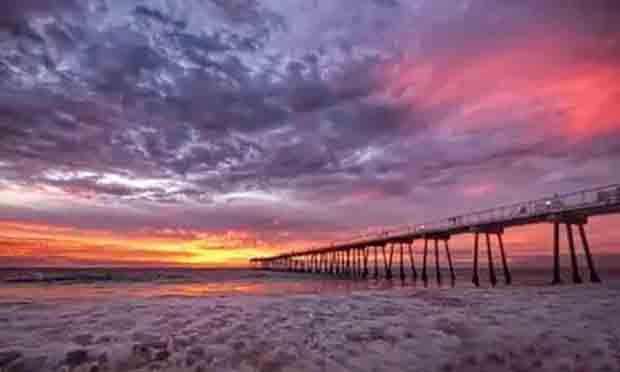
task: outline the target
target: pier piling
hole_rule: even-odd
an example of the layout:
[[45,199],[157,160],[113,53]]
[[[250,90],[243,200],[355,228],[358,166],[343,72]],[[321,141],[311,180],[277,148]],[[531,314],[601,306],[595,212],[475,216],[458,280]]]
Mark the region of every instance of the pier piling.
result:
[[405,280],[404,260],[404,246],[402,242],[400,244],[400,278],[403,283]]
[[442,280],[440,267],[439,260],[439,253],[438,240],[436,237],[434,240],[435,261],[435,268],[437,284],[440,286],[442,285]]
[[499,244],[502,263],[503,267],[505,283],[508,285],[510,285],[512,281],[511,274],[508,265],[505,252],[503,241],[502,233],[500,232],[501,233],[497,233],[498,242]]
[[361,279],[363,270],[362,265],[363,267],[362,252],[360,248],[359,248],[357,249],[356,250],[357,263],[356,272],[356,276]]
[[445,249],[450,271],[451,279],[451,285],[454,286],[456,281],[456,277],[454,269],[450,250],[449,247],[448,240],[447,237],[444,241]]
[[423,261],[422,276],[422,280],[426,286],[428,283],[427,266],[428,246],[428,240],[425,236],[424,241]]
[[364,246],[363,251],[363,266],[364,264],[363,273],[363,278],[365,279],[367,278],[369,274],[368,263],[368,258],[369,252],[368,247]]
[[580,224],[578,225],[583,248],[585,253],[588,266],[590,274],[590,278],[591,282],[600,284],[601,280],[596,271],[590,251],[589,246],[584,227],[584,224]]
[[[385,273],[385,277],[387,280],[391,280],[392,276],[391,253],[389,258],[389,260],[387,255],[386,254],[386,245],[382,245],[382,252],[383,256]],[[390,250],[393,250],[393,245],[390,245]]]
[[487,249],[488,259],[489,269],[490,281],[492,285],[492,286],[496,286],[497,282],[496,274],[495,272],[493,258],[491,248],[490,235],[491,234],[487,233],[485,234],[486,238]]
[[417,273],[415,265],[414,256],[414,251],[413,244],[414,242],[413,241],[409,243],[408,247],[410,260],[412,276],[412,280],[415,282],[417,279]]
[[554,257],[553,262],[553,279],[552,284],[556,285],[561,283],[560,271],[559,252],[559,222],[553,222],[553,253]]
[[378,248],[375,244],[374,249],[374,279],[377,280],[379,279],[378,260]]
[[573,283],[577,284],[581,284],[582,280],[579,271],[577,260],[573,233],[572,224],[566,222],[566,227],[567,237],[569,245],[570,254],[573,279]]
[[478,272],[479,272],[478,268],[479,244],[479,233],[477,232],[475,233],[474,242],[474,248],[473,267],[473,271],[472,282],[477,288],[480,285]]

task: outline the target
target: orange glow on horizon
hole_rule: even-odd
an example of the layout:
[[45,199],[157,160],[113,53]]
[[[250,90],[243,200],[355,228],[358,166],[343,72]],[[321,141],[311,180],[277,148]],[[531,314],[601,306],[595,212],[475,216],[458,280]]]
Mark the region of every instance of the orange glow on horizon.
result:
[[[275,246],[259,241],[255,247],[248,242],[247,233],[228,232],[223,234],[176,232],[169,229],[165,232],[158,231],[124,234],[101,231],[84,230],[68,227],[16,222],[0,222],[0,267],[13,266],[177,266],[200,267],[247,267],[249,257],[266,256],[292,250],[291,246]],[[509,260],[524,262],[530,257],[551,256],[551,230],[548,224],[508,229],[504,238]],[[593,218],[587,228],[592,250],[594,254],[619,254],[615,244],[620,238],[620,232],[615,228],[620,217],[610,216]],[[466,264],[471,261],[472,237],[467,235],[454,236],[451,246],[457,263]],[[317,246],[309,242],[295,241],[295,249]],[[413,248],[419,255],[421,247],[418,241]],[[563,253],[568,248],[563,240]]]
[[95,230],[86,230],[62,226],[6,221],[0,223],[0,261],[21,262],[45,265],[113,265],[117,266],[128,265],[182,265],[195,266],[242,267],[247,265],[247,261],[250,257],[267,255],[277,250],[273,245],[256,239],[248,233],[233,231],[218,233],[169,229],[123,233]]

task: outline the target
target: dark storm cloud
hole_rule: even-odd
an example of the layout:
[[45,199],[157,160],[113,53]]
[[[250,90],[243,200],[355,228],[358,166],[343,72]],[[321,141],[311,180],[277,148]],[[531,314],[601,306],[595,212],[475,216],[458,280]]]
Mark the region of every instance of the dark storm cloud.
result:
[[[145,202],[217,204],[218,196],[243,192],[283,195],[279,213],[261,206],[251,212],[229,203],[219,215],[226,215],[230,225],[266,225],[295,202],[348,203],[369,199],[420,200],[419,189],[443,188],[456,191],[479,175],[514,180],[508,169],[522,170],[538,180],[548,173],[548,163],[531,165],[526,159],[541,157],[552,164],[618,158],[618,136],[590,139],[575,144],[553,133],[543,138],[529,138],[539,119],[561,124],[550,114],[494,116],[486,121],[503,122],[504,127],[485,128],[476,133],[447,133],[443,123],[459,116],[469,102],[460,95],[423,104],[419,86],[407,87],[418,94],[411,102],[391,92],[386,83],[385,67],[407,56],[415,61],[431,59],[436,75],[459,70],[468,62],[514,46],[512,41],[562,29],[586,38],[605,38],[606,42],[584,57],[579,54],[573,60],[608,61],[619,56],[617,2],[505,2],[492,0],[452,2],[425,1],[416,6],[404,1],[386,0],[329,2],[229,0],[152,2],[132,1],[9,1],[0,6],[0,162],[0,180],[22,185],[49,185],[88,196]],[[318,225],[339,215],[304,217]],[[583,184],[596,175],[565,176]],[[63,177],[49,178],[50,171],[60,172]],[[289,222],[288,227],[300,228],[301,222]],[[368,222],[365,216],[351,224]],[[179,221],[189,221],[190,217],[179,215]]]
[[71,0],[51,0],[47,1],[29,0],[6,0],[2,6],[2,11],[0,14],[0,27],[7,28],[16,31],[16,27],[19,27],[31,17],[38,14],[54,14],[62,10],[74,8],[78,5],[78,2]]
[[[3,150],[8,154],[49,160],[54,165],[83,166],[91,161],[90,170],[111,170],[125,159],[146,167],[128,168],[129,172],[159,175],[169,170],[179,175],[186,175],[192,168],[213,167],[219,163],[244,161],[248,149],[263,157],[260,168],[268,172],[256,178],[291,177],[321,166],[323,160],[309,153],[322,139],[312,134],[315,121],[324,120],[316,112],[370,95],[375,87],[370,78],[352,80],[354,74],[365,74],[372,66],[371,62],[357,61],[350,70],[337,74],[334,81],[321,77],[316,58],[309,54],[300,60],[283,64],[281,72],[263,71],[252,77],[252,66],[243,63],[235,53],[248,51],[247,45],[259,45],[268,21],[252,20],[258,11],[253,9],[249,15],[231,16],[237,8],[219,3],[233,23],[244,22],[257,26],[259,36],[252,42],[247,41],[248,37],[229,35],[230,31],[217,31],[209,35],[185,31],[185,22],[176,21],[157,10],[138,6],[131,13],[139,17],[135,26],[116,26],[103,31],[95,31],[84,25],[71,38],[74,44],[63,50],[80,61],[72,73],[62,73],[62,82],[79,93],[88,94],[82,103],[51,86],[49,90],[35,93],[45,98],[45,102],[27,103],[28,99],[18,99],[7,114],[5,130],[27,146],[3,143]],[[241,138],[287,127],[298,129],[303,140],[295,145],[284,143],[253,142]],[[191,143],[190,130],[194,131],[196,141],[208,141],[210,146],[193,148],[183,157],[178,156],[181,146]],[[93,110],[109,113],[93,113],[83,121],[78,118],[66,119],[65,114],[75,115],[81,109],[89,110],[91,105]],[[169,28],[161,31],[139,21],[145,17],[164,24]],[[177,52],[192,67],[181,66],[165,54]],[[84,138],[79,126],[94,126],[91,136]],[[92,161],[78,154],[88,148],[97,161]],[[158,44],[149,43],[149,31],[155,33],[160,39]],[[347,123],[341,122],[334,135],[339,138],[338,130],[351,131]],[[26,132],[15,127],[29,122],[32,129]],[[281,63],[281,57],[271,57],[271,62]],[[49,75],[60,74],[57,70],[47,69]],[[165,82],[154,81],[158,73]],[[285,142],[289,139],[275,137],[277,141]],[[227,181],[224,174],[217,182]],[[66,107],[76,103],[80,108]],[[17,94],[29,94],[17,89]],[[66,130],[54,130],[63,125]],[[248,164],[237,164],[242,168]]]

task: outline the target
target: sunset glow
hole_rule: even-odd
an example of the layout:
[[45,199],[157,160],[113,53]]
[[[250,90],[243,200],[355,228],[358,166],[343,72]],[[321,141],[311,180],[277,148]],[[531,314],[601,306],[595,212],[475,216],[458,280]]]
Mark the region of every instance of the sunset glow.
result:
[[6,249],[0,257],[5,262],[12,262],[16,265],[31,263],[42,265],[67,265],[71,266],[90,265],[113,265],[117,266],[144,265],[165,265],[226,266],[240,267],[245,266],[247,257],[274,250],[262,242],[254,240],[246,234],[231,231],[220,234],[178,230],[142,231],[125,234],[104,231],[80,230],[74,228],[14,222],[5,222],[0,225],[1,244]]
[[616,61],[598,61],[588,58],[587,54],[600,47],[597,40],[581,41],[576,38],[570,47],[558,45],[557,40],[573,35],[558,35],[557,39],[547,40],[534,37],[509,41],[506,46],[486,54],[471,56],[465,55],[453,61],[442,56],[437,57],[413,56],[388,67],[386,80],[391,94],[415,107],[422,106],[429,110],[437,107],[450,106],[461,109],[439,123],[454,131],[474,132],[488,126],[503,127],[508,123],[498,119],[503,118],[518,125],[532,125],[532,135],[538,137],[554,134],[552,126],[562,130],[563,134],[574,140],[581,140],[600,135],[608,135],[620,129],[620,110],[616,104],[620,96],[620,67]]

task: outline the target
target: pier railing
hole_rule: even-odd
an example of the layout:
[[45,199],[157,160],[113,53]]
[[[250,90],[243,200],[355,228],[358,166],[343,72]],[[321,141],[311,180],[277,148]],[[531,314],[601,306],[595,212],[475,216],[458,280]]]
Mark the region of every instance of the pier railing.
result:
[[526,201],[450,217],[424,223],[404,225],[381,229],[380,231],[360,234],[344,239],[331,242],[325,247],[316,247],[318,249],[347,244],[353,244],[376,239],[384,239],[411,234],[431,233],[437,233],[453,229],[486,224],[501,223],[518,218],[534,217],[551,213],[565,213],[587,208],[600,207],[620,203],[620,184],[612,184],[605,186],[593,188],[562,194],[556,194],[550,197]]

